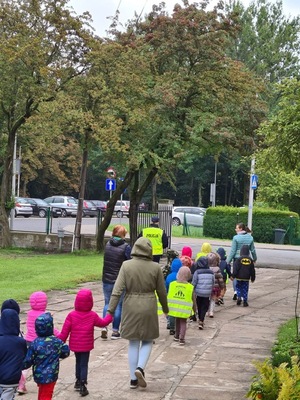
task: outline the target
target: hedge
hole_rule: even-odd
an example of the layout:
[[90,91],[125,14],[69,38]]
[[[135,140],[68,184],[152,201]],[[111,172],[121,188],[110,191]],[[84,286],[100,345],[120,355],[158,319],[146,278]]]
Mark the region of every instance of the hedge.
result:
[[[275,229],[282,229],[286,230],[286,233],[284,242],[291,244],[300,244],[299,235],[299,215],[295,212],[275,210],[277,209],[254,207],[252,217],[252,234],[256,242],[267,243],[274,243],[275,233]],[[203,225],[203,235],[206,237],[221,238],[231,240],[235,233],[235,227],[237,223],[241,222],[247,225],[248,215],[248,207],[241,208],[225,206],[209,207],[205,215]]]

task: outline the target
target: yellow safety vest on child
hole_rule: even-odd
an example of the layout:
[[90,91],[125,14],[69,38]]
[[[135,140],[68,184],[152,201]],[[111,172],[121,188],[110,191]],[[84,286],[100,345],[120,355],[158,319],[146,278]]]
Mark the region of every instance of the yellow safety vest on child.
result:
[[168,303],[169,311],[168,315],[173,316],[179,318],[189,318],[192,312],[193,302],[193,292],[194,288],[192,284],[188,283],[180,283],[176,281],[172,281],[169,286],[168,296]]

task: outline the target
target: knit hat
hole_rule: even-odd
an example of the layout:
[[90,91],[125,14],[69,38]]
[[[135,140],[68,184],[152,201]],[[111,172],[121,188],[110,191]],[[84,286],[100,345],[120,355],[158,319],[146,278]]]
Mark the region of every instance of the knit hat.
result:
[[13,299],[7,299],[2,303],[1,310],[1,314],[4,309],[11,309],[15,310],[19,315],[20,311],[20,308],[18,303]]
[[196,269],[203,268],[208,268],[208,260],[206,256],[202,256],[197,260],[196,265]]
[[191,267],[193,262],[192,263],[192,259],[188,256],[184,255],[185,256],[181,256],[180,259],[181,261],[183,266]]
[[186,282],[190,281],[192,276],[189,268],[185,266],[182,266],[179,270],[177,274],[176,278],[178,282]]
[[182,252],[181,255],[184,256],[188,256],[190,259],[192,256],[192,251],[191,247],[187,246],[185,246],[182,248]]
[[218,267],[220,262],[220,257],[217,253],[211,252],[207,255],[208,262],[208,266],[211,267]]

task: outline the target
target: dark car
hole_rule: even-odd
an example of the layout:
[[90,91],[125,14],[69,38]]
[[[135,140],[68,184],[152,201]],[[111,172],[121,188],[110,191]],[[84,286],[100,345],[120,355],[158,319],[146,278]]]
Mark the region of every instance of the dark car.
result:
[[107,209],[107,201],[95,200],[90,200],[97,208],[97,210],[99,210],[103,213],[105,213]]
[[33,210],[33,215],[37,215],[41,218],[45,218],[49,209],[51,210],[51,213],[54,218],[61,216],[62,212],[61,208],[55,207],[48,204],[48,203],[41,199],[37,198],[26,198],[27,202],[30,203]]
[[91,201],[87,200],[83,200],[83,205],[82,216],[85,217],[87,216],[92,217],[96,217],[98,214],[98,210],[95,204]]

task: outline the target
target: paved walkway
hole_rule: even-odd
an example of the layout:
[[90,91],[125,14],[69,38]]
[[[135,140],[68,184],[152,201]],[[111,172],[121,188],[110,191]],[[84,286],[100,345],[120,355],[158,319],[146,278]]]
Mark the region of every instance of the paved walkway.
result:
[[[283,323],[294,316],[298,271],[293,270],[271,269],[257,269],[257,280],[250,288],[248,308],[238,307],[232,299],[232,288],[230,283],[225,298],[225,305],[217,307],[214,318],[206,318],[205,329],[200,331],[196,322],[189,323],[186,335],[186,346],[179,346],[168,333],[164,316],[160,316],[160,336],[155,342],[150,360],[146,369],[147,389],[129,389],[129,374],[127,358],[127,341],[123,339],[103,341],[100,337],[100,329],[95,329],[95,349],[92,351],[89,366],[88,388],[90,393],[87,399],[120,400],[138,399],[149,400],[242,400],[249,389],[252,377],[256,371],[252,363],[253,360],[262,360],[269,356],[271,347],[275,339],[278,327]],[[54,399],[66,400],[80,398],[79,393],[73,390],[75,359],[73,353],[68,359],[61,361],[60,374],[55,390]],[[74,298],[78,288],[66,291],[49,292],[49,311],[53,312],[56,326],[60,329],[68,312],[73,309]],[[95,301],[94,310],[100,312],[103,308],[103,297],[100,281],[81,285],[92,289]],[[33,400],[37,399],[37,388],[29,374],[27,383],[28,394],[23,396],[24,399]],[[21,304],[21,319],[23,324],[28,305]]]

